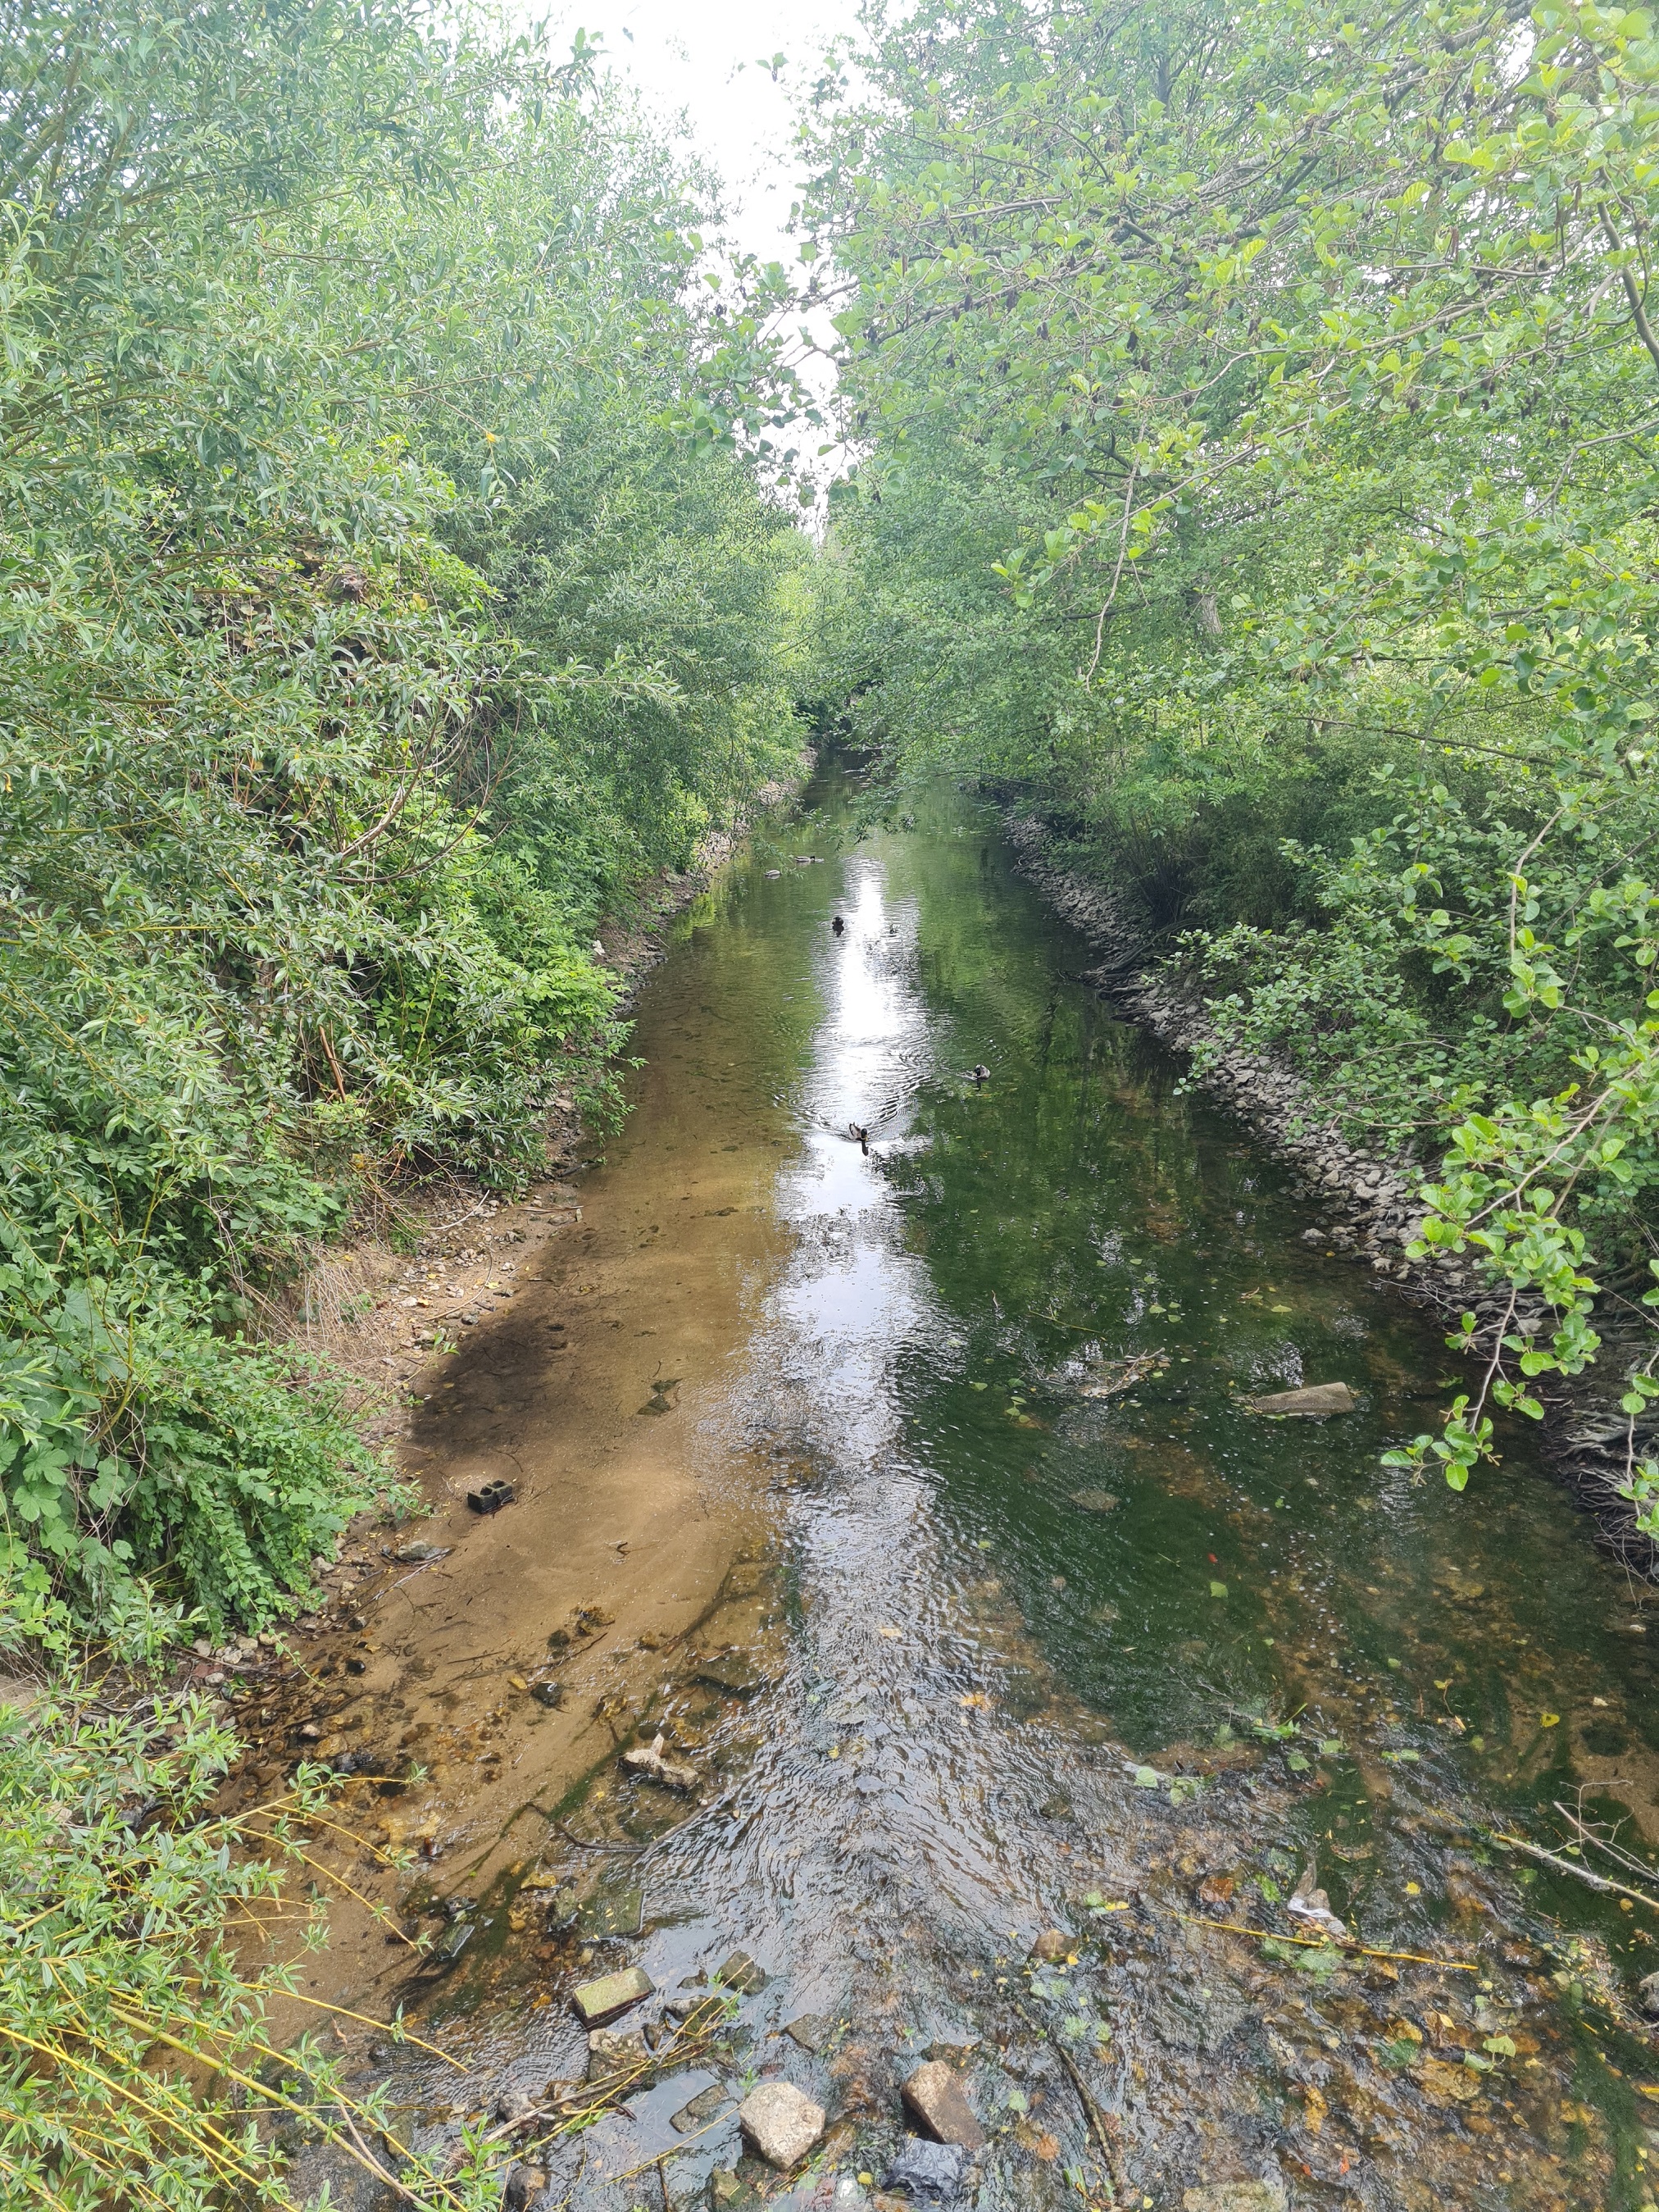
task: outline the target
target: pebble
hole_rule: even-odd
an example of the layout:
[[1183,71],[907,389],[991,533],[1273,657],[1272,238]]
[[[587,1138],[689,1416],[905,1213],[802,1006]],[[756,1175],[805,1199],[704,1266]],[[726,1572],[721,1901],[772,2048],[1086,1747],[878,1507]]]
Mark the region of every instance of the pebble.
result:
[[883,2175],[883,2189],[908,2197],[920,2197],[939,2203],[952,2202],[961,2195],[969,2160],[967,2149],[956,2142],[929,2142],[912,2136],[906,2141]]
[[1659,1972],[1655,1972],[1642,1978],[1638,1986],[1638,2002],[1644,2015],[1650,2019],[1659,2018]]
[[586,2025],[592,2028],[615,2018],[652,1994],[655,1984],[641,1967],[634,1966],[578,1986],[572,1995],[574,2007]]
[[775,2166],[787,2171],[799,2163],[819,2141],[825,2126],[825,2112],[795,2086],[786,2081],[770,2081],[754,2089],[739,2107],[738,2117],[744,2136],[757,2154]]
[[1073,1947],[1072,1940],[1058,1929],[1049,1929],[1042,1932],[1032,1944],[1029,1956],[1048,1965],[1065,1963],[1071,1956]]
[[945,2062],[933,2059],[924,2063],[902,2084],[903,2103],[917,2122],[941,2143],[975,2152],[984,2146],[985,2133],[970,2109],[958,2077]]
[[835,2025],[832,2016],[809,2012],[786,2025],[782,2032],[793,2039],[800,2048],[815,2054],[830,2037]]

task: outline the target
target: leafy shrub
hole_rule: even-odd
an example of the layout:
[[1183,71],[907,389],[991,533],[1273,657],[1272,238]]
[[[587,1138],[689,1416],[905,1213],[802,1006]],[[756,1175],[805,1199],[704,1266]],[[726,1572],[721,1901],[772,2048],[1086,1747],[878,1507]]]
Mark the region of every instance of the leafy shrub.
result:
[[[203,1698],[160,1696],[123,1711],[89,1678],[34,1693],[7,1683],[0,1710],[0,2205],[94,2209],[117,2201],[191,2212],[232,2199],[289,2203],[276,2130],[334,2145],[343,2158],[386,2178],[368,2140],[397,2130],[375,2099],[358,2104],[313,2038],[279,2050],[267,2023],[272,1999],[293,1996],[294,1966],[248,1972],[237,1948],[252,1928],[289,1917],[306,1858],[304,1822],[325,1801],[306,1779],[258,1832],[212,1813],[212,1798],[237,1746]],[[408,2200],[444,2212],[474,2212],[493,2199],[486,2160],[472,2156],[451,2177],[392,2150]],[[63,1609],[0,1584],[0,1651],[61,1634]],[[154,1654],[178,1622],[130,1604],[118,1641],[128,1659]]]
[[538,1169],[554,1093],[614,1112],[617,988],[590,951],[596,921],[652,869],[681,864],[795,753],[778,610],[799,544],[738,454],[735,428],[765,350],[738,290],[699,305],[690,289],[708,195],[592,70],[588,49],[556,65],[538,42],[468,29],[444,40],[396,4],[209,7],[173,21],[27,0],[0,35],[0,641],[8,671],[0,719],[0,1497],[8,1559],[32,1561],[95,1616],[131,1576],[165,1565],[191,1604],[253,1621],[293,1604],[372,1474],[323,1379],[246,1341],[270,1291],[372,1191],[398,1177],[462,1170],[509,1189]]

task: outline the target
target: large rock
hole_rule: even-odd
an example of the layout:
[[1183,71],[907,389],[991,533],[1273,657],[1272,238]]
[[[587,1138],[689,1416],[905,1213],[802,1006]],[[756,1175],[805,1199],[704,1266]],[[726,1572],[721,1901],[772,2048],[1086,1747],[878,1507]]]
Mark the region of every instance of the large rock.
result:
[[634,1966],[578,1986],[572,1995],[575,2008],[585,2024],[592,2029],[614,2019],[652,1994],[655,1984],[641,1967]]
[[1246,1409],[1256,1414],[1309,1419],[1322,1419],[1355,1411],[1359,1401],[1347,1383],[1340,1382],[1312,1386],[1243,1400]]
[[935,2059],[925,2063],[902,2084],[903,2103],[921,2126],[940,2143],[959,2146],[970,2152],[981,2148],[987,2138],[969,2107],[959,2080],[948,2063]]
[[744,2135],[756,2154],[775,2167],[787,2171],[799,2164],[818,2142],[825,2126],[825,2112],[798,2088],[787,2081],[769,2081],[754,2089],[739,2107],[738,2117]]
[[954,2203],[961,2197],[969,2161],[969,2152],[961,2145],[908,2137],[883,2175],[883,2190],[909,2198],[920,2198],[942,2203]]

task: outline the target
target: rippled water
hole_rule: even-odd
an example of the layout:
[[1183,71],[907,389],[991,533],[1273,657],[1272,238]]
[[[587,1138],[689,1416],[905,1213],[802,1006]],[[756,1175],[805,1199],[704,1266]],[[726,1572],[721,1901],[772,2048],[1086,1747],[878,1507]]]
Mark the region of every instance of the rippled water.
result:
[[[565,1996],[582,1977],[637,1960],[667,1994],[742,1947],[769,1977],[714,2066],[672,2074],[550,2159],[550,2205],[685,2204],[739,2154],[732,2106],[690,2146],[669,2119],[702,2087],[782,2074],[830,2110],[829,2157],[793,2187],[821,2202],[835,2172],[880,2178],[902,2127],[896,2084],[925,2052],[950,2054],[992,2139],[969,2188],[984,2205],[1181,2202],[1184,2189],[1265,2176],[1298,2205],[1644,2206],[1655,2054],[1631,2004],[1635,1978],[1659,1966],[1654,1915],[1528,1864],[1485,1839],[1491,1829],[1562,1843],[1556,1800],[1658,1838],[1648,1610],[1520,1436],[1462,1498],[1381,1467],[1386,1448],[1431,1423],[1450,1358],[1436,1330],[1353,1262],[1303,1243],[1311,1213],[1232,1124],[1181,1087],[1179,1068],[1073,979],[1088,954],[1012,874],[989,815],[952,793],[918,806],[914,828],[855,835],[856,793],[834,775],[691,915],[641,1004],[639,1048],[674,1098],[674,1137],[635,1120],[593,1183],[594,1206],[641,1154],[733,1147],[786,1236],[744,1287],[750,1334],[685,1442],[714,1480],[733,1456],[772,1467],[769,1527],[684,1663],[659,1721],[708,1778],[695,1804],[602,1771],[562,1814],[569,1833],[643,1852],[581,1851],[552,1827],[539,1866],[590,1893],[588,1929],[457,1973],[430,2008],[495,2075],[532,2094],[586,2062]],[[1295,1934],[1285,1901],[1308,1865],[1365,1947],[1466,1966],[1272,1947],[1220,1923]],[[1249,1393],[1341,1379],[1359,1409],[1322,1425],[1262,1419],[1240,1406]],[[641,1889],[640,1935],[596,1940],[590,1894],[607,1883],[625,1927]],[[808,2012],[835,2024],[815,2054],[776,2031]],[[1066,1936],[1073,1963],[1031,1964],[1045,1929]],[[1133,1388],[1101,1395],[1133,1355],[1158,1355]],[[1079,2084],[1116,2136],[1111,2157],[1089,2128]],[[791,2188],[745,2166],[738,2186]]]

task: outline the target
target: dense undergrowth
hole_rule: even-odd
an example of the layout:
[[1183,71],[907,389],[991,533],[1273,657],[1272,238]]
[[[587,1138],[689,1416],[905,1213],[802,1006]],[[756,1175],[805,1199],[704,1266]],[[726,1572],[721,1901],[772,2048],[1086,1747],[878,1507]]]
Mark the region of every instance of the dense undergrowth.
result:
[[648,872],[680,866],[795,758],[787,617],[804,542],[756,473],[765,433],[767,273],[700,278],[711,190],[590,66],[478,27],[438,35],[389,0],[88,8],[27,0],[0,27],[0,1575],[94,1624],[120,1612],[143,1574],[211,1618],[260,1621],[307,1583],[311,1561],[380,1480],[321,1377],[258,1337],[267,1304],[303,1257],[401,1180],[458,1170],[509,1188],[536,1166],[554,1092],[602,1113],[611,1101],[616,988],[592,951],[596,926]]
[[[817,236],[840,270],[848,429],[864,453],[837,495],[817,603],[824,688],[897,775],[940,763],[1013,783],[1054,827],[1061,854],[1127,890],[1229,1037],[1283,1056],[1356,1136],[1424,1169],[1429,1245],[1472,1248],[1508,1304],[1443,1435],[1418,1443],[1459,1487],[1489,1443],[1492,1403],[1539,1412],[1535,1378],[1593,1361],[1611,1313],[1650,1345],[1659,1191],[1655,745],[1659,672],[1659,343],[1647,295],[1659,191],[1659,40],[1646,11],[1436,1],[1405,10],[1268,0],[1242,12],[1201,0],[970,0],[873,17],[853,70],[825,76],[813,115]],[[1633,1429],[1629,1488],[1656,1527],[1659,1474]],[[1659,1391],[1654,1354],[1621,1382],[1633,1419]],[[1554,1310],[1553,1329],[1519,1327],[1532,1292]]]

